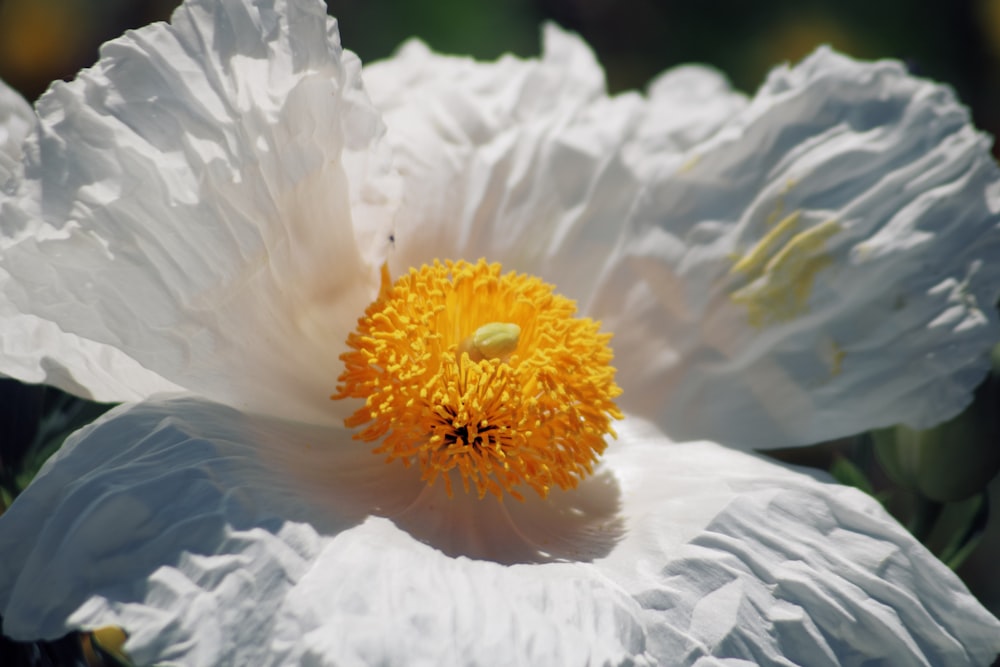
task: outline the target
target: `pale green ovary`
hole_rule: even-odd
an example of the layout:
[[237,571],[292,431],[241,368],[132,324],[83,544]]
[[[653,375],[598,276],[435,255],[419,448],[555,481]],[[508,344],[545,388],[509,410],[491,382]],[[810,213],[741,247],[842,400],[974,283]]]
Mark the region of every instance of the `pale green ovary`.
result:
[[521,329],[517,324],[502,322],[491,322],[480,327],[459,346],[459,354],[467,353],[473,361],[477,362],[484,359],[502,360],[507,358],[516,350],[519,340]]

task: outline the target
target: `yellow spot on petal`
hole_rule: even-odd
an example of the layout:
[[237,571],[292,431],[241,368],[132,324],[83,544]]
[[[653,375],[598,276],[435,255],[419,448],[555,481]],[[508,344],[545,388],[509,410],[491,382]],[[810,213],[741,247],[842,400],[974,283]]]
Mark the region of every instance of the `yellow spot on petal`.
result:
[[834,262],[826,250],[826,242],[843,228],[832,219],[803,230],[800,212],[796,211],[782,220],[742,256],[736,259],[729,274],[750,281],[730,294],[732,301],[747,308],[749,321],[752,326],[759,327],[792,319],[805,312],[818,273]]
[[779,222],[777,226],[772,229],[740,259],[732,267],[730,274],[740,273],[755,277],[761,274],[765,265],[774,254],[781,248],[788,238],[792,234],[800,227],[800,212],[796,211]]
[[780,220],[783,213],[784,205],[783,201],[779,199],[775,206],[774,210],[767,216],[765,223],[765,227],[772,227]]
[[681,173],[686,173],[692,171],[699,163],[701,159],[701,155],[697,153],[692,155],[680,166],[679,171]]
[[829,366],[831,378],[838,376],[842,371],[843,361],[847,353],[836,341],[831,338],[827,338],[820,343],[819,355],[822,360]]
[[552,487],[571,488],[592,471],[609,435],[614,435],[610,422],[621,417],[613,399],[621,393],[614,381],[610,335],[599,333],[599,322],[575,317],[575,304],[535,277],[512,273],[502,274],[500,264],[448,262],[413,269],[389,286],[387,273],[383,273],[383,288],[347,341],[350,350],[342,356],[345,366],[333,399],[358,398],[366,403],[344,422],[350,428],[360,428],[353,438],[377,444],[373,452],[420,468],[423,480],[432,485],[440,477],[451,496],[453,475],[459,477],[465,491],[502,498],[504,491],[521,500],[520,487],[528,486],[544,497]]
[[795,187],[796,183],[795,179],[790,178],[786,180],[781,192],[776,199],[774,208],[770,214],[766,218],[765,224],[768,228],[772,226],[781,219],[785,206],[785,196]]

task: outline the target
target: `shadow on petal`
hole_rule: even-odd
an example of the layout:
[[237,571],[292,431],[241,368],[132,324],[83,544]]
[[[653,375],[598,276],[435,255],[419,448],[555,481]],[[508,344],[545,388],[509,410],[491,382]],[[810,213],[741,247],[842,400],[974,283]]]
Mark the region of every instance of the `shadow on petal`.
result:
[[453,557],[461,556],[503,564],[536,563],[559,561],[591,561],[609,554],[625,529],[620,513],[620,493],[617,482],[610,473],[604,472],[587,478],[575,489],[564,491],[555,489],[544,500],[531,492],[523,502],[508,498],[499,503],[492,495],[481,500],[459,491],[450,499],[441,485],[425,487],[409,507],[400,513],[388,516],[397,526],[415,538]]
[[[0,520],[0,608],[8,635],[29,638],[64,635],[69,616],[117,624],[118,609],[158,595],[194,595],[221,585],[237,587],[246,600],[279,600],[261,587],[290,585],[306,573],[321,541],[351,531],[372,516],[386,517],[413,538],[446,554],[505,564],[595,560],[609,553],[623,534],[618,484],[609,473],[598,473],[570,492],[553,491],[547,499],[508,500],[478,499],[460,492],[448,499],[441,484],[428,488],[414,468],[385,464],[364,445],[351,440],[348,431],[242,414],[228,407],[190,398],[174,398],[118,408],[71,438]],[[181,620],[165,617],[158,632]],[[262,571],[281,573],[262,578]]]
[[[622,534],[624,524],[620,516],[620,489],[611,473],[599,473],[583,480],[575,490],[554,490],[544,500],[528,490],[523,502],[507,497],[501,503],[491,496],[481,499],[461,491],[461,482],[454,481],[455,495],[449,499],[442,483],[430,486],[420,480],[420,472],[414,467],[384,463],[382,457],[370,454],[370,446],[354,441],[342,442],[350,437],[345,431],[337,434],[336,445],[315,443],[301,437],[301,426],[293,437],[265,446],[265,456],[281,468],[290,485],[286,491],[302,494],[318,513],[302,518],[324,533],[335,529],[345,519],[356,522],[369,515],[385,517],[414,538],[453,557],[460,556],[505,564],[563,561],[591,561],[608,554]],[[332,431],[323,431],[329,440]]]

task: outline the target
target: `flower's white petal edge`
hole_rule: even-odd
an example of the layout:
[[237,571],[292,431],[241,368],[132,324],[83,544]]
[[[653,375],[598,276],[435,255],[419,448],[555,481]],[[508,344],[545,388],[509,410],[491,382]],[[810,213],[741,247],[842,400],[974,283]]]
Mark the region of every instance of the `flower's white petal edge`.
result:
[[683,65],[665,71],[651,82],[647,90],[647,102],[642,110],[641,119],[625,149],[625,160],[641,171],[662,170],[664,161],[670,155],[681,155],[697,144],[706,140],[732,120],[748,103],[746,96],[731,89],[728,80],[716,70],[699,65]]
[[0,194],[7,193],[13,185],[13,181],[20,178],[22,154],[21,145],[28,133],[34,128],[35,122],[34,114],[30,106],[19,93],[12,89],[4,82],[0,80]]
[[643,108],[638,94],[607,99],[603,73],[588,47],[578,38],[550,25],[544,29],[544,49],[541,58],[524,60],[507,55],[492,63],[436,54],[418,41],[407,42],[390,60],[367,65],[363,72],[366,88],[385,118],[387,134],[402,181],[401,206],[396,219],[395,251],[389,260],[393,275],[438,258],[500,261],[505,268],[542,276],[571,298],[585,299],[593,283],[594,270],[613,249],[623,220],[638,195],[638,183],[621,155]]
[[[6,633],[14,637],[59,636],[69,627],[124,626],[131,635],[126,648],[138,664],[418,664],[424,655],[450,665],[477,662],[524,663],[522,657],[551,658],[559,664],[579,664],[578,656],[619,657],[635,650],[641,634],[629,596],[596,573],[568,565],[542,570],[445,555],[369,512],[398,514],[419,497],[422,487],[416,470],[386,465],[363,445],[337,446],[347,432],[250,417],[216,404],[184,399],[122,407],[70,439],[0,520],[0,608]],[[458,506],[496,509],[499,504],[465,498]],[[284,464],[294,464],[313,475],[299,479]],[[314,482],[325,473],[326,495],[315,493]],[[336,600],[329,613],[316,607]],[[455,530],[454,523],[443,521],[442,531]],[[505,549],[503,536],[492,543]],[[298,494],[310,491],[309,503]]]
[[[133,400],[157,391],[171,391],[175,386],[146,370],[118,350],[62,332],[54,323],[22,312],[6,298],[0,296],[0,373],[33,383],[47,383],[88,398],[101,401]],[[5,230],[16,224],[24,214],[7,202],[19,187],[23,172],[22,141],[35,128],[36,118],[29,104],[15,91],[0,80],[0,224]],[[5,293],[4,284],[10,277],[0,269],[0,295]],[[6,248],[7,239],[0,239],[0,248]]]
[[550,24],[543,31],[543,56],[523,61],[510,55],[488,63],[437,54],[416,40],[406,43],[392,59],[367,65],[362,73],[373,101],[385,117],[396,165],[402,177],[400,211],[396,219],[395,250],[390,263],[394,274],[437,258],[491,259],[509,268],[545,277],[561,292],[581,302],[589,301],[598,267],[607,262],[641,191],[638,177],[649,163],[659,169],[670,154],[680,162],[687,147],[712,135],[746,103],[745,97],[732,91],[721,75],[705,67],[687,66],[666,72],[650,85],[647,100],[634,93],[607,98],[603,72],[588,46],[578,37]]
[[[404,507],[417,493],[363,446],[338,447],[349,435],[345,431],[298,425],[282,420],[252,419],[228,407],[194,398],[156,399],[116,409],[68,439],[0,520],[0,536],[5,556],[0,567],[0,598],[5,632],[14,636],[56,636],[64,632],[71,614],[85,626],[120,621],[130,627],[139,665],[173,659],[179,664],[272,664],[259,659],[274,636],[274,614],[288,590],[310,566],[327,535],[335,535],[362,522],[373,506]],[[319,512],[298,497],[298,481],[269,467],[297,454],[307,458],[322,450],[326,481],[337,496]],[[88,563],[83,571],[73,563]]]
[[[652,426],[627,418],[601,469],[618,489],[623,531],[595,558],[509,564],[446,554],[435,548],[444,533],[466,535],[470,552],[481,545],[499,508],[508,507],[513,524],[540,540],[563,521],[555,516],[537,532],[527,508],[459,496],[450,502],[456,522],[443,532],[415,538],[403,520],[368,516],[373,507],[394,516],[420,491],[414,472],[334,444],[345,433],[257,418],[199,400],[177,399],[118,409],[70,439],[0,520],[0,608],[8,634],[22,638],[59,635],[68,628],[120,624],[131,633],[126,648],[140,664],[697,664],[854,664],[884,660],[900,665],[985,664],[1000,646],[1000,625],[969,596],[958,579],[886,516],[873,500],[857,492],[707,442],[671,446]],[[301,468],[325,467],[329,496],[313,496],[315,478],[301,479],[285,464],[297,460]],[[422,496],[411,513],[445,514]],[[585,501],[572,514],[591,511]]]
[[[20,229],[8,229],[2,267],[15,278],[8,293],[22,311],[53,321],[65,330],[117,348],[179,386],[239,408],[318,421],[337,418],[329,402],[346,336],[374,294],[390,230],[374,233],[369,220],[358,234],[352,222],[350,196],[376,198],[375,191],[347,181],[341,155],[367,150],[381,133],[380,120],[360,87],[360,61],[340,47],[336,26],[319,0],[188,0],[174,13],[171,24],[153,24],[103,46],[98,64],[67,84],[57,83],[38,101],[39,131],[26,144],[25,178],[20,199],[26,219]],[[377,160],[368,165],[370,175],[381,167]]]
[[[25,382],[51,385],[78,396],[100,402],[117,402],[138,400],[160,392],[175,392],[178,387],[149,371],[115,348],[65,333],[52,322],[19,312],[10,302],[1,302],[0,310],[0,356],[3,374]],[[10,277],[0,273],[0,290]]]
[[974,130],[950,89],[908,76],[899,62],[858,63],[823,48],[799,66],[775,70],[750,105],[726,126],[678,160],[668,154],[636,211],[620,251],[605,268],[597,296],[586,309],[614,333],[623,409],[655,418],[671,436],[681,440],[699,438],[750,447],[774,447],[810,443],[900,422],[923,428],[960,411],[988,366],[988,352],[998,335],[994,306],[1000,277],[1000,216],[1000,174],[989,153],[990,139]]
[[[626,539],[596,565],[610,578],[621,583],[640,604],[649,653],[687,664],[712,656],[742,658],[757,664],[807,665],[975,665],[988,664],[1000,651],[1000,623],[971,596],[957,577],[893,520],[872,497],[836,483],[818,471],[797,470],[705,442],[664,447],[669,442],[654,425],[627,418],[620,437],[630,446],[610,449],[607,459],[621,485]],[[693,513],[706,515],[696,534],[672,535]]]

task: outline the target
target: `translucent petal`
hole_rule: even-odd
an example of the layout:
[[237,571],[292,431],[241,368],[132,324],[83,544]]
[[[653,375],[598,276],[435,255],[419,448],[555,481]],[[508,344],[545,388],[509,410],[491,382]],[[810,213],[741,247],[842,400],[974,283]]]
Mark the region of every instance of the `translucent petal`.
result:
[[371,220],[353,221],[351,200],[367,193],[344,172],[342,156],[368,150],[380,132],[380,120],[360,88],[360,62],[340,47],[336,27],[318,0],[191,0],[178,9],[170,24],[153,24],[103,46],[100,61],[68,84],[55,83],[39,102],[40,128],[26,146],[25,181],[19,194],[20,225],[7,220],[2,268],[13,277],[4,290],[21,311],[54,322],[63,330],[114,347],[175,384],[238,407],[317,421],[338,419],[327,399],[334,387],[339,355],[348,332],[373,295],[390,232],[377,232]]
[[642,168],[650,183],[618,255],[613,256],[587,309],[613,331],[624,409],[653,417],[676,439],[706,438],[739,446],[762,447],[806,444],[900,422],[920,428],[950,417],[963,407],[988,365],[987,354],[998,334],[994,310],[1000,267],[994,259],[1000,250],[1000,174],[989,152],[990,139],[976,131],[949,89],[908,76],[899,62],[858,63],[823,49],[793,69],[776,69],[747,108],[679,160],[666,154],[658,174],[648,160]]
[[623,222],[638,194],[638,183],[631,170],[624,166],[622,152],[642,109],[641,99],[634,94],[612,99],[606,98],[603,73],[589,48],[578,38],[550,25],[544,31],[544,52],[539,59],[521,60],[508,55],[489,63],[431,53],[421,42],[408,42],[392,59],[366,66],[363,78],[375,104],[384,113],[388,137],[402,181],[391,265],[394,275],[437,258],[501,261],[505,268],[534,274],[556,284],[560,292],[578,300],[588,297],[595,277],[594,269],[612,252]]
[[[217,405],[180,398],[119,410],[72,438],[0,520],[0,608],[8,634],[23,638],[60,635],[67,628],[122,624],[131,634],[126,648],[140,664],[473,664],[722,664],[739,658],[761,664],[853,664],[890,658],[894,664],[984,664],[1000,647],[1000,625],[975,602],[956,577],[887,517],[875,501],[857,492],[707,442],[673,446],[650,425],[627,418],[598,475],[605,480],[552,499],[561,512],[459,496],[449,500],[422,491],[414,470],[384,464],[361,446],[347,446],[345,432],[249,417]],[[543,541],[562,530],[559,558],[509,552],[508,541]],[[578,533],[583,555],[570,556],[571,524],[591,518],[589,528]]]
[[[631,446],[611,452],[606,463],[621,481],[626,538],[597,566],[629,592],[643,609],[647,652],[671,663],[690,664],[713,657],[746,659],[754,664],[793,665],[987,665],[1000,651],[1000,622],[981,607],[955,575],[890,518],[874,499],[854,489],[832,483],[821,473],[808,474],[708,443],[670,444],[654,427],[633,421],[623,429],[622,440]],[[671,488],[657,493],[654,484]]]
[[[175,386],[143,368],[118,350],[64,332],[55,324],[38,317],[20,312],[16,305],[0,297],[0,373],[33,383],[46,383],[85,397],[101,401],[134,400],[156,392],[175,390]],[[36,119],[33,110],[19,94],[0,80],[0,220],[3,227],[9,229],[24,214],[9,204],[9,197],[18,190],[23,173],[22,142],[35,127]],[[0,290],[9,277],[5,272],[0,271]],[[0,248],[5,248],[8,242],[3,238]]]
[[681,160],[684,152],[710,137],[728,123],[748,105],[746,96],[733,90],[722,74],[708,67],[693,65],[684,65],[667,70],[655,78],[647,88],[647,101],[626,152],[627,160],[641,171],[648,169],[653,171],[662,170],[665,159],[673,153]]
[[[30,383],[44,383],[85,398],[101,402],[116,402],[138,400],[157,393],[176,391],[176,386],[144,368],[116,349],[63,332],[53,323],[33,316],[20,313],[10,303],[1,303],[0,308],[0,353],[3,374]],[[0,279],[0,287],[9,279],[3,275]]]
[[0,81],[0,194],[9,192],[13,186],[12,179],[20,177],[22,153],[21,144],[28,133],[34,126],[34,114],[30,106],[19,94],[2,81]]

